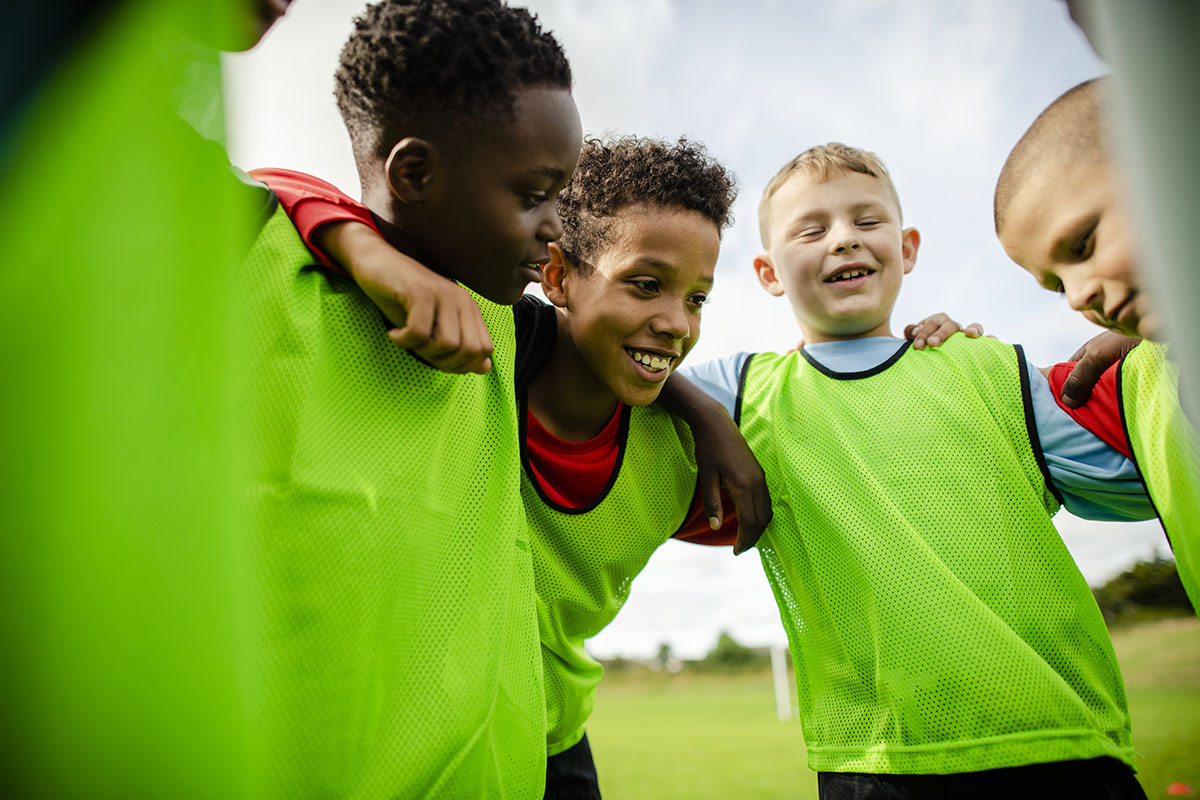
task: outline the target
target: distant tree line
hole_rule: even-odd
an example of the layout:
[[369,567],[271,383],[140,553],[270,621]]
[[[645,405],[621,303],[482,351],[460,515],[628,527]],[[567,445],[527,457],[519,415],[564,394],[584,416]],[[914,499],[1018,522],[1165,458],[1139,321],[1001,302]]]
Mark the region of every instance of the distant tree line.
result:
[[1093,589],[1093,593],[1107,624],[1125,624],[1165,616],[1193,614],[1193,609],[1179,578],[1175,561],[1157,558],[1152,561],[1140,562],[1100,587]]
[[[1174,560],[1157,558],[1151,561],[1140,562],[1103,585],[1092,590],[1107,625],[1123,625],[1168,616],[1189,615],[1194,612],[1180,580]],[[702,659],[681,661],[673,653],[668,643],[661,644],[656,657],[648,661],[631,660],[620,657],[603,662],[609,672],[626,672],[632,670],[652,670],[675,672],[684,669],[702,672],[738,672],[766,669],[771,661],[768,647],[748,647],[736,641],[728,632],[721,631],[714,647]]]

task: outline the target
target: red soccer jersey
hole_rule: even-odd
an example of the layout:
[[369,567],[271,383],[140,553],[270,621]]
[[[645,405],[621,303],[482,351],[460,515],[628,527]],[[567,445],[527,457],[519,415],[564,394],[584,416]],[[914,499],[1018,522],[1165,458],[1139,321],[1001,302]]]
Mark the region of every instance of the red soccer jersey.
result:
[[1064,362],[1051,367],[1049,377],[1051,390],[1058,404],[1082,426],[1128,458],[1132,458],[1131,451],[1121,420],[1121,414],[1117,388],[1119,362],[1110,366],[1103,374],[1093,389],[1089,399],[1082,407],[1075,409],[1069,408],[1062,403],[1061,397],[1063,385],[1077,362]]

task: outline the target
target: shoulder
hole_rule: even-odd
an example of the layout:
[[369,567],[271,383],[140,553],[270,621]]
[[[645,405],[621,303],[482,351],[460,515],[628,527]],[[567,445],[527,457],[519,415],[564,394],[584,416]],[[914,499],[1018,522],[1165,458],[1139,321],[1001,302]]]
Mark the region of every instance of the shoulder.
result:
[[554,307],[533,295],[526,294],[512,307],[512,316],[515,324],[516,352],[515,378],[518,394],[522,393],[539,370],[553,347],[557,329],[557,315]]

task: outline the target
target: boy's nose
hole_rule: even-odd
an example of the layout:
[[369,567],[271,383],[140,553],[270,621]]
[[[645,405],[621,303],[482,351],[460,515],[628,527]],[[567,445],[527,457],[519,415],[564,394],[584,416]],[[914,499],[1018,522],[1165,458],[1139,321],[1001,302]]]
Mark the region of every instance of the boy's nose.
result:
[[656,333],[667,336],[676,341],[681,341],[690,337],[690,327],[689,312],[682,306],[676,306],[673,302],[669,307],[661,309],[654,319],[653,328]]
[[561,220],[557,212],[556,203],[551,202],[547,203],[548,211],[540,221],[536,234],[538,239],[545,242],[551,242],[559,240],[562,237],[564,230]]
[[1088,280],[1069,280],[1063,277],[1063,290],[1072,309],[1078,311],[1099,310],[1103,308],[1103,294],[1099,282]]
[[862,246],[860,240],[846,238],[836,243],[832,251],[836,254],[842,254],[855,251],[860,250]]

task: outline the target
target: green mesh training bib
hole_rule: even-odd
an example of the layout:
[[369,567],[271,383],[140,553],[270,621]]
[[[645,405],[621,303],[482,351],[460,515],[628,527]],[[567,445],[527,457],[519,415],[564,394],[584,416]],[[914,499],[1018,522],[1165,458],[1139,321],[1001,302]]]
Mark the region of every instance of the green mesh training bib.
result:
[[630,585],[656,549],[679,529],[688,513],[697,480],[690,428],[654,406],[625,409],[620,432],[621,446],[615,483],[593,507],[567,510],[544,497],[529,474],[523,475],[521,489],[532,534],[533,556],[546,702],[546,739],[548,755],[555,755],[579,742],[594,705],[595,691],[604,670],[586,651],[583,644],[613,620],[628,597]]
[[1194,608],[1200,614],[1200,443],[1195,429],[1182,411],[1179,400],[1178,367],[1166,358],[1166,345],[1144,341],[1123,358],[1118,381],[1122,422],[1131,445],[1136,465],[1167,534],[1175,556],[1180,577]]
[[775,514],[758,547],[790,640],[809,764],[813,770],[888,773],[952,773],[1111,755],[1133,765],[1125,692],[1106,627],[1088,587],[1049,519],[1059,506],[1045,479],[1040,452],[1031,441],[1028,385],[1021,350],[987,339],[953,338],[936,350],[904,350],[874,371],[839,375],[807,363],[802,353],[752,356],[743,379],[739,424],[767,473]]
[[320,272],[287,218],[280,211],[264,229],[245,264],[247,386],[255,608],[257,741],[266,767],[257,796],[284,798],[541,798],[545,774],[544,707],[528,534],[520,498],[519,448],[513,381],[514,332],[511,309],[476,297],[496,346],[489,375],[443,375],[389,344],[379,312],[348,279]]

